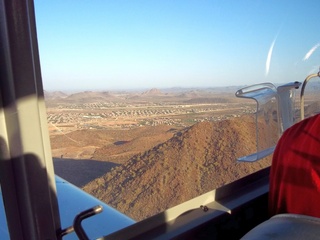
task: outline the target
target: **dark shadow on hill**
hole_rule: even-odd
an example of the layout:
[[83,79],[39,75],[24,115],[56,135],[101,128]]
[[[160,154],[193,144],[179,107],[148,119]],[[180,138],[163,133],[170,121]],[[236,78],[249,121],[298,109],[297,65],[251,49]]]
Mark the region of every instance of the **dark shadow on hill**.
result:
[[80,188],[82,187],[91,181],[104,175],[108,172],[114,167],[118,166],[119,164],[109,162],[101,161],[86,159],[79,159],[57,158],[53,158],[53,162],[54,166],[55,174],[59,176]]
[[117,145],[122,145],[127,143],[131,141],[116,141],[118,142],[114,142],[114,145],[119,146]]

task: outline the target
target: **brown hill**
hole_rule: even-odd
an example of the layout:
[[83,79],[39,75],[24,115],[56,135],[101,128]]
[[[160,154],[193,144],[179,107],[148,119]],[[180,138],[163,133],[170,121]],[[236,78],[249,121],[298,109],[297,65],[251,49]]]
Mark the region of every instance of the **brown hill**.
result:
[[254,151],[255,145],[255,132],[254,121],[250,119],[236,118],[235,119],[218,122],[203,122],[195,125],[183,132],[179,132],[171,139],[142,154],[136,155],[124,164],[116,167],[110,172],[86,185],[83,189],[133,218],[137,220],[141,220],[204,193],[235,180],[270,164],[268,159],[254,163],[236,163],[236,157],[244,155]]
[[108,160],[117,163],[123,163],[129,159],[135,154],[142,153],[152,148],[157,145],[166,141],[172,137],[177,130],[171,128],[171,126],[164,125],[160,125],[155,127],[151,126],[147,126],[142,128],[138,128],[134,129],[121,131],[117,130],[113,131],[118,140],[113,142],[112,144],[105,145],[101,148],[97,148],[93,155],[93,159],[106,159],[106,156],[108,156]]
[[156,88],[152,88],[152,89],[146,91],[141,94],[143,96],[154,96],[163,95],[163,94],[160,90]]
[[44,91],[45,100],[46,99],[53,99],[53,100],[55,99],[64,98],[68,96],[66,93],[59,91]]
[[108,100],[116,98],[117,97],[108,92],[102,92],[88,91],[84,91],[86,92],[81,92],[72,94],[65,98],[68,101],[87,102],[105,101]]
[[52,152],[53,156],[59,158],[62,156],[65,158],[90,159],[108,161],[116,163],[122,163],[126,161],[135,154],[147,151],[149,149],[157,145],[166,141],[172,137],[177,130],[171,128],[171,126],[161,125],[157,126],[149,126],[127,130],[103,130],[99,129],[82,130],[78,130],[63,134],[57,135],[51,135],[50,139]]

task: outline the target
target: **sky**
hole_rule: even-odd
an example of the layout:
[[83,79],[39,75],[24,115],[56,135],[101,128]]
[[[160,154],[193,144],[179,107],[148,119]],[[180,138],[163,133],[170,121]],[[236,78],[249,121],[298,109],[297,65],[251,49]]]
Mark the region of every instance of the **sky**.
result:
[[297,1],[273,0],[228,0],[224,1],[208,0],[90,0],[35,0],[36,21],[43,83],[45,90],[108,90],[154,88],[238,86],[265,82],[280,83],[303,80],[308,74],[317,72],[320,65],[320,43],[319,18],[317,12],[320,7],[320,1],[316,0]]

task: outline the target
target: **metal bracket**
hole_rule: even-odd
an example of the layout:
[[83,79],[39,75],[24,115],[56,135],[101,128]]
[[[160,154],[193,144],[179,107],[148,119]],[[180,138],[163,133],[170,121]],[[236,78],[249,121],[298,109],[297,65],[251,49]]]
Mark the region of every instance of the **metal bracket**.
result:
[[103,207],[100,205],[98,205],[94,207],[79,213],[75,218],[73,224],[73,226],[71,226],[65,229],[61,230],[59,234],[58,234],[61,238],[66,235],[75,231],[76,234],[80,240],[89,240],[89,239],[83,228],[81,224],[83,220],[90,217],[100,213],[103,211]]

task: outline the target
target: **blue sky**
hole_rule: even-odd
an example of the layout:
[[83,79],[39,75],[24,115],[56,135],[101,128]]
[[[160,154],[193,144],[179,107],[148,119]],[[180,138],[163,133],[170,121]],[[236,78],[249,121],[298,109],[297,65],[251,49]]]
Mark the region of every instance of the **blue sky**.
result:
[[[319,21],[317,12],[320,7],[320,1],[300,1],[228,0],[224,1],[204,0],[147,0],[143,1],[129,0],[90,0],[57,0],[51,1],[35,0],[36,18],[43,81],[45,90],[113,90],[117,89],[187,87],[208,87],[250,84],[265,82],[283,83],[289,81],[302,81],[306,75],[317,70],[320,65],[320,50],[317,46],[320,41]],[[266,66],[268,52],[270,56],[270,65]],[[269,52],[273,42],[273,52]],[[310,56],[304,60],[308,51]],[[314,47],[312,55],[309,51]]]

